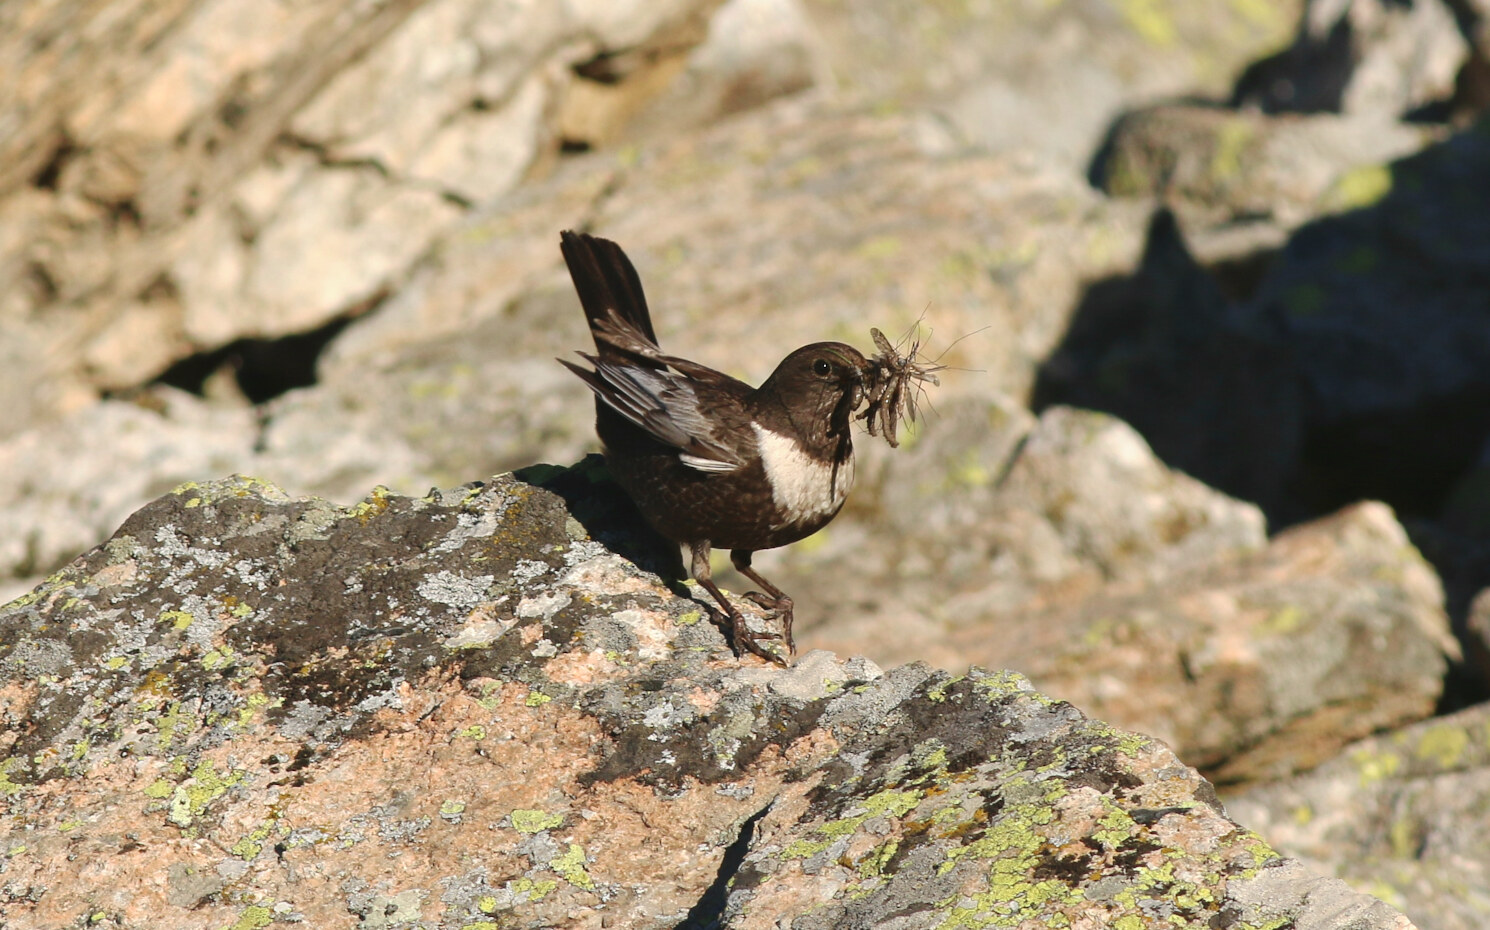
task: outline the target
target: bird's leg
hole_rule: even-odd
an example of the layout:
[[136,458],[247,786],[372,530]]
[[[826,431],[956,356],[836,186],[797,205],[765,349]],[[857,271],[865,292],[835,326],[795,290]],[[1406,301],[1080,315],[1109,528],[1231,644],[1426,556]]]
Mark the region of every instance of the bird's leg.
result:
[[723,608],[731,623],[731,638],[737,654],[743,649],[775,663],[786,666],[786,660],[778,654],[770,652],[760,645],[758,640],[765,637],[750,631],[743,616],[726,598],[722,592],[712,580],[709,560],[711,548],[709,542],[690,544],[691,556],[691,569],[694,577],[714,598]]
[[794,605],[792,599],[758,572],[751,567],[752,550],[736,549],[731,551],[731,561],[737,570],[766,591],[765,596],[752,592],[743,595],[756,603],[772,610],[780,617],[783,625],[784,638],[790,655],[795,657],[796,651],[793,635]]

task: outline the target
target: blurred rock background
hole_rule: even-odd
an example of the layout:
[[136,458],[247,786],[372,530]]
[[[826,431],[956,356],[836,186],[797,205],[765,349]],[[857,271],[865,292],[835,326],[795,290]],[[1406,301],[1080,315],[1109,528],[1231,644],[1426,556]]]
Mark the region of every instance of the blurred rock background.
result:
[[950,365],[920,427],[899,451],[863,440],[860,485],[843,516],[819,536],[757,562],[797,598],[799,640],[895,665],[920,657],[957,671],[971,661],[1016,669],[1094,716],[1160,736],[1225,789],[1237,815],[1280,847],[1404,909],[1423,929],[1484,927],[1490,918],[1481,830],[1490,812],[1483,711],[1490,687],[1490,263],[1490,5],[1483,0],[1084,0],[900,4],[831,0],[453,0],[255,4],[234,0],[21,1],[0,6],[0,596],[20,594],[176,483],[242,472],[345,502],[380,484],[414,494],[539,461],[570,462],[594,446],[588,392],[551,359],[588,342],[556,245],[560,228],[583,228],[620,241],[639,266],[665,347],[756,382],[794,345],[830,337],[868,347],[868,327],[903,333],[924,316],[929,351]]

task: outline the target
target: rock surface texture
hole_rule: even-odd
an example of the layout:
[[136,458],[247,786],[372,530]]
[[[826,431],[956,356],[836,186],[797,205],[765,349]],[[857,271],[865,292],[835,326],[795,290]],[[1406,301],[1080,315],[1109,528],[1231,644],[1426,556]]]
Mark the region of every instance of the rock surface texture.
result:
[[[1457,930],[1480,920],[1490,877],[1456,863],[1476,856],[1473,772],[1427,773],[1368,797],[1342,790],[1361,740],[1409,741],[1490,697],[1490,0],[1016,0],[922,3],[821,0],[76,0],[4,0],[0,13],[0,602],[26,598],[7,613],[3,790],[25,819],[0,855],[0,924],[81,927],[158,911],[216,930],[322,920],[293,889],[314,884],[330,925],[502,927],[509,918],[693,927],[769,913],[844,927],[1038,923],[1081,897],[1096,923],[1174,922],[1351,926],[1341,885],[1300,885],[1298,864],[1263,868],[1204,801],[1154,801],[1163,752],[1122,733],[1153,735],[1225,792],[1316,791],[1313,823],[1342,825],[1297,846],[1286,812],[1238,807],[1293,856],[1402,907],[1423,930]],[[610,551],[670,576],[678,561],[578,472],[551,475],[576,525],[530,480],[417,500],[424,490],[595,452],[592,399],[553,359],[590,343],[556,245],[564,227],[619,240],[638,266],[664,348],[758,384],[791,348],[829,338],[869,350],[869,327],[924,340],[919,358],[949,366],[900,448],[858,441],[858,485],[828,530],[755,562],[794,594],[799,642],[818,653],[786,675],[733,664],[704,614]],[[939,762],[934,706],[983,740]],[[239,473],[275,485],[220,485],[141,509],[173,488]],[[941,894],[923,911],[893,903],[922,883]],[[1120,729],[1114,742],[1045,694]],[[1165,872],[1160,849],[1183,851],[1189,872]],[[722,559],[714,575],[728,591],[746,588]],[[1048,777],[1065,793],[1030,808]],[[85,800],[114,786],[129,803]]]
[[5,724],[3,917],[11,926],[256,927],[295,923],[319,927],[955,927],[1012,925],[1410,928],[1388,905],[1305,870],[1226,817],[1209,784],[1158,742],[1093,721],[1007,672],[940,673],[915,663],[885,674],[871,663],[813,651],[787,671],[733,658],[698,602],[677,596],[615,549],[646,563],[658,555],[623,498],[591,466],[538,470],[412,500],[379,490],[352,508],[295,498],[248,478],[182,487],[130,517],[115,536],[0,612],[0,708]]
[[1455,930],[1470,930],[1490,924],[1490,842],[1483,827],[1490,807],[1490,706],[1482,705],[1350,745],[1335,759],[1304,776],[1254,790],[1227,800],[1229,813],[1267,835],[1279,848],[1319,869],[1367,889],[1407,911],[1432,915],[1432,926]]

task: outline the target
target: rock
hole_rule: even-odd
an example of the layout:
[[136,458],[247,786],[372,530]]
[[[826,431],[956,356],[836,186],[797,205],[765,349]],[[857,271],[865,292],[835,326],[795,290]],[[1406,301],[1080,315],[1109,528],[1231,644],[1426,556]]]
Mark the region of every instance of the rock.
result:
[[1490,134],[1471,128],[1391,165],[1362,168],[1345,175],[1330,196],[1342,212],[1300,226],[1277,253],[1254,255],[1246,282],[1229,294],[1192,253],[1172,215],[1158,214],[1137,272],[1089,288],[1062,344],[1042,369],[1034,406],[1061,403],[1105,409],[1131,422],[1169,463],[1228,493],[1257,502],[1279,525],[1297,522],[1362,499],[1386,499],[1408,515],[1440,515],[1456,482],[1472,467],[1490,435],[1490,340],[1481,296],[1490,281],[1490,229],[1480,203],[1490,199],[1483,165],[1490,156]]
[[1299,520],[1301,507],[1287,505],[1306,434],[1306,391],[1290,343],[1253,332],[1239,322],[1233,303],[1216,278],[1196,257],[1173,212],[1162,208],[1152,216],[1142,257],[1132,273],[1098,281],[1086,291],[1059,346],[1043,364],[1031,398],[1036,409],[1059,403],[1108,411],[1133,425],[1166,463],[1232,495],[1261,505],[1275,521]]
[[954,669],[963,661],[1022,670],[1041,687],[1102,717],[1165,738],[1185,760],[1224,782],[1266,779],[1316,765],[1349,740],[1432,714],[1457,645],[1450,634],[1442,587],[1387,507],[1365,504],[1266,540],[1261,513],[1164,467],[1129,426],[1099,414],[1052,407],[1033,428],[1029,420],[968,400],[949,406],[917,434],[914,444],[866,471],[864,493],[876,507],[798,547],[763,554],[756,561],[797,599],[801,642],[820,648],[861,650],[885,666],[920,658]]
[[842,96],[876,106],[931,107],[960,138],[983,150],[1058,167],[1072,174],[1082,174],[1110,124],[1125,110],[1180,96],[1224,96],[1241,67],[1286,42],[1302,4],[1152,3],[1093,2],[1076,4],[1017,3],[859,6],[812,0],[807,6],[824,37],[826,54]]
[[1438,513],[1457,479],[1471,468],[1490,434],[1490,330],[1482,296],[1490,281],[1490,215],[1477,206],[1490,198],[1490,178],[1480,169],[1490,156],[1490,135],[1481,128],[1464,132],[1386,168],[1359,188],[1356,209],[1304,225],[1272,262],[1255,297],[1236,309],[1236,324],[1262,343],[1288,348],[1305,389],[1303,411],[1308,427],[1289,485],[1295,507],[1319,508],[1368,497],[1389,499],[1406,512]]
[[[237,439],[251,453],[214,471],[260,474],[294,491],[348,500],[375,482],[409,494],[543,458],[571,459],[594,445],[591,406],[583,387],[551,360],[589,343],[554,242],[558,228],[584,227],[622,242],[641,269],[665,347],[759,382],[792,346],[838,337],[867,348],[870,325],[898,335],[930,304],[931,354],[972,332],[941,361],[971,370],[948,377],[937,402],[956,394],[1026,393],[1039,359],[1058,338],[1083,277],[1108,275],[1130,261],[1141,240],[1142,204],[1106,205],[1081,180],[988,157],[946,158],[920,116],[833,116],[811,101],[794,100],[720,124],[685,143],[568,160],[549,179],[481,208],[431,248],[392,294],[341,332],[320,359],[316,386],[277,398]],[[59,492],[83,499],[87,483],[65,461],[46,465]],[[342,287],[330,272],[283,287]],[[96,529],[120,514],[85,516]],[[52,571],[65,555],[36,569]],[[936,264],[910,259],[940,254]]]
[[1391,0],[1307,0],[1294,44],[1282,53],[1253,65],[1237,84],[1237,101],[1272,111],[1367,113],[1400,119],[1430,105],[1447,101],[1453,94],[1455,78],[1467,57],[1468,47],[1455,19],[1455,2],[1396,3]]
[[182,487],[128,518],[115,536],[0,612],[0,691],[7,918],[35,926],[106,920],[123,927],[213,928],[290,921],[315,926],[704,926],[935,926],[990,922],[1327,926],[1347,913],[1356,927],[1404,930],[1412,925],[1386,905],[1308,872],[1226,818],[1209,785],[1158,742],[1100,724],[1005,672],[948,676],[914,664],[883,675],[870,663],[814,653],[789,670],[733,658],[698,602],[675,596],[643,568],[663,555],[618,492],[591,466],[540,469],[414,500],[378,490],[353,508],[293,497],[249,478]]
[[[704,36],[706,18],[720,0],[507,6],[482,0],[364,5],[324,0],[262,15],[253,4],[176,1],[167,5],[131,2],[111,7],[105,24],[90,4],[47,8],[9,25],[0,49],[17,91],[0,104],[0,219],[19,234],[0,237],[0,279],[30,282],[0,302],[0,330],[22,329],[43,348],[12,375],[27,385],[67,379],[96,390],[137,387],[183,355],[216,349],[242,338],[287,336],[357,315],[388,294],[437,235],[457,221],[472,204],[507,192],[561,143],[553,118],[577,67],[620,49],[638,55],[689,48]],[[45,391],[18,391],[1,436],[67,409]]]
[[1053,601],[1069,601],[1098,592],[1104,584],[1142,579],[1159,580],[1264,547],[1264,520],[1256,507],[1227,498],[1162,465],[1130,426],[1101,414],[1054,407],[1035,422],[1022,408],[967,399],[943,404],[906,449],[891,455],[869,445],[863,486],[851,500],[853,525],[833,524],[806,545],[761,554],[756,561],[794,593],[802,642],[830,649],[860,649],[883,665],[924,659],[955,669],[962,661],[955,631],[977,629]]
[[[116,528],[145,499],[205,474],[230,473],[250,459],[254,426],[252,410],[211,406],[186,393],[165,389],[149,397],[150,407],[122,400],[111,400],[82,409],[44,430],[34,430],[0,442],[0,473],[8,479],[0,484],[0,573],[10,578],[24,578],[50,571]],[[105,436],[108,455],[96,452]]]
[[1388,161],[1415,153],[1432,137],[1428,131],[1371,114],[1359,116],[1322,115],[1273,117],[1256,112],[1170,103],[1125,114],[1113,128],[1095,171],[1102,189],[1115,196],[1160,196],[1181,213],[1188,229],[1270,221],[1286,230],[1336,207],[1348,198],[1348,185]]
[[[1490,351],[1483,313],[1467,311],[1490,273],[1490,218],[1476,206],[1482,193],[1490,198],[1490,181],[1478,169],[1490,155],[1490,133],[1473,129],[1383,169],[1347,214],[1320,219],[1301,229],[1276,261],[1246,313],[1250,323],[1298,346],[1301,367],[1318,399],[1319,415],[1337,421],[1388,410],[1421,408],[1433,398],[1449,399],[1486,388],[1483,376]],[[1399,310],[1410,299],[1416,311],[1408,316]],[[1389,364],[1394,376],[1385,379],[1382,364]]]
[[1490,679],[1490,588],[1485,588],[1471,602],[1466,621],[1467,657],[1477,665],[1481,675]]
[[1387,901],[1409,914],[1425,930],[1474,930],[1490,921],[1490,845],[1483,827],[1485,810],[1490,803],[1490,705],[1482,705],[1356,743],[1314,771],[1278,784],[1262,786],[1226,801],[1231,814],[1313,869],[1336,876]]
[[1221,784],[1281,777],[1320,764],[1353,739],[1432,715],[1450,658],[1459,655],[1443,607],[1443,594],[1436,575],[1411,546],[1388,507],[1363,503],[1332,517],[1280,533],[1263,551],[1141,584],[1108,586],[1089,596],[1015,616],[960,616],[946,635],[946,647],[969,661],[1019,668],[1041,688],[1106,719],[1154,733]]
[[[658,67],[667,85],[623,121],[613,118],[611,131],[574,132],[566,128],[565,137],[597,144],[619,139],[639,145],[705,125],[732,114],[750,110],[778,97],[794,94],[832,80],[825,65],[821,38],[799,0],[728,0],[710,17],[707,36],[672,68]],[[572,85],[570,101],[581,91],[604,97],[614,93],[613,85],[583,80]]]

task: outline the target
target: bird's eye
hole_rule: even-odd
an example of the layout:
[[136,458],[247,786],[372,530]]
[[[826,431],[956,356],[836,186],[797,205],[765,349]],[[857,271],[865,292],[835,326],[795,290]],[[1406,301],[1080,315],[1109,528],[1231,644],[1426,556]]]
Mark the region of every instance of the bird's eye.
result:
[[825,359],[819,358],[814,361],[813,366],[813,371],[820,376],[826,376],[830,374],[832,370],[832,366],[830,362]]

